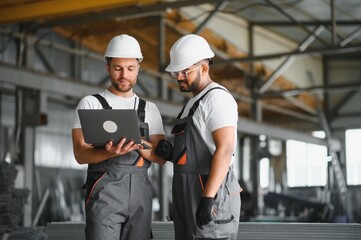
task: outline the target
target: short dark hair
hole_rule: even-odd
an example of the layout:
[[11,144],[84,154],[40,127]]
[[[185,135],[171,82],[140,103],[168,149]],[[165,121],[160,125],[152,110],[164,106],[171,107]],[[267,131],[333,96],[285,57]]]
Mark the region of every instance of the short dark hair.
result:
[[105,57],[106,62],[109,66],[110,65],[112,58],[110,57]]

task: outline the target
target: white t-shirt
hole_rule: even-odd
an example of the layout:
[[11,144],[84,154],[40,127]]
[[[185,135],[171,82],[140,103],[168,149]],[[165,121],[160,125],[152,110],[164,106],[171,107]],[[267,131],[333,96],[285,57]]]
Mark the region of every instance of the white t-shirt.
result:
[[[198,107],[193,116],[193,121],[202,138],[206,144],[211,153],[214,154],[215,148],[215,144],[212,137],[212,132],[223,127],[230,126],[234,127],[235,131],[235,141],[234,150],[237,142],[237,133],[238,111],[237,103],[233,97],[230,93],[221,89],[216,89],[209,92],[200,102]],[[216,87],[226,88],[216,83],[211,83],[196,96],[189,100],[181,117],[182,118],[186,117],[194,103],[210,89]],[[234,161],[232,156],[231,163]]]
[[[147,101],[145,108],[145,122],[149,124],[149,135],[162,134],[164,135],[164,130],[161,116],[159,111],[157,107],[154,103]],[[139,98],[135,93],[132,97],[128,98],[121,97],[114,94],[107,90],[103,90],[105,91],[98,93],[104,97],[110,106],[114,109],[133,109],[138,110]],[[78,113],[78,109],[104,109],[98,99],[93,96],[89,95],[81,99],[74,113],[73,124],[73,128],[81,128],[81,126]]]

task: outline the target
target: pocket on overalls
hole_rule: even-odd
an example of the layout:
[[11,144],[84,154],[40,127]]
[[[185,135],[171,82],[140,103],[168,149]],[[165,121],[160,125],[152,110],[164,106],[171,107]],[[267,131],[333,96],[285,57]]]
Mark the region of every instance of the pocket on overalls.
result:
[[85,204],[87,205],[91,197],[92,193],[94,189],[97,184],[105,174],[105,172],[103,171],[98,171],[94,172],[88,172],[86,182],[82,188],[83,188],[86,190],[85,199]]
[[174,145],[172,162],[176,164],[183,165],[185,165],[187,160],[186,151],[186,141],[185,130],[187,126],[187,123],[182,123],[174,126],[171,132],[174,136]]
[[226,181],[221,187],[215,197],[216,204],[218,208],[218,217],[214,221],[215,224],[227,224],[231,222],[236,219],[237,220],[239,219],[240,211],[240,195],[241,189],[237,181],[232,174],[228,173]]
[[180,123],[182,124],[178,124],[174,126],[171,132],[171,134],[178,135],[184,134],[183,133],[187,125],[187,123]]
[[240,214],[241,207],[240,202],[240,192],[244,191],[243,190],[240,186],[237,180],[232,180],[234,181],[228,180],[230,181],[227,181],[225,186],[227,191],[230,208],[231,216],[232,214],[232,219],[237,218],[239,218]]
[[199,179],[202,191],[202,193],[205,188],[208,178],[209,175],[204,175],[200,174],[199,177]]

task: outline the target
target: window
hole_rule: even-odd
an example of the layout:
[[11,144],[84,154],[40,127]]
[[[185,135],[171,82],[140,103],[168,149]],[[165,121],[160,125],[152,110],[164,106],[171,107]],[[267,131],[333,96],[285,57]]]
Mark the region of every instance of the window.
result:
[[269,187],[269,176],[270,166],[270,162],[268,158],[262,158],[260,161],[260,186],[261,188],[265,188]]
[[350,185],[360,185],[361,183],[361,175],[360,177],[361,169],[361,150],[360,145],[361,133],[361,129],[355,129],[351,130],[347,130],[346,133],[346,162],[347,180],[347,184]]
[[327,148],[321,145],[311,144],[303,142],[291,140],[286,141],[287,161],[287,172],[288,186],[291,187],[316,186],[325,186],[327,178],[327,162],[329,159],[327,156]]

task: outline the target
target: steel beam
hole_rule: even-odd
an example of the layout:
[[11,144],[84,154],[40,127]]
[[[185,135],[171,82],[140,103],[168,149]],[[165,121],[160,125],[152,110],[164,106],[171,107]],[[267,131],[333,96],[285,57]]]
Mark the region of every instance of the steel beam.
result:
[[[166,44],[166,32],[165,15],[160,13],[159,18],[159,33],[158,38],[159,44],[158,55],[159,63],[158,70],[160,73],[163,72],[166,64],[166,58],[165,54]],[[165,79],[163,75],[159,75],[158,79],[157,77],[158,83],[158,96],[160,96],[162,100],[167,100],[168,98],[168,83],[167,79]]]
[[0,76],[0,82],[3,82],[15,85],[34,89],[38,89],[42,91],[78,98],[82,96],[86,95],[92,92],[98,92],[99,88],[85,85],[86,84],[78,84],[69,80],[63,79],[45,74],[38,73],[27,70],[23,68],[19,68],[11,66],[4,65],[0,65],[0,72],[2,73]]
[[52,73],[56,73],[55,69],[54,68],[43,53],[41,49],[40,49],[38,45],[34,45],[34,48],[37,55],[41,61],[48,72]]
[[[310,30],[305,26],[303,25],[291,15],[287,13],[284,9],[274,3],[270,0],[265,0],[269,5],[270,6],[274,8],[284,16],[287,18],[292,22],[296,24],[296,26],[300,27],[302,29],[310,35],[312,35],[313,34],[311,30]],[[315,36],[317,39],[325,45],[327,46],[328,44],[322,39],[317,36]]]
[[299,88],[290,90],[280,91],[269,91],[261,95],[260,94],[260,98],[271,98],[286,97],[295,96],[306,92],[311,93],[321,93],[342,92],[354,92],[361,91],[361,82],[356,82],[358,83],[346,84],[337,84],[326,86],[328,87],[322,86],[315,86],[303,88]]
[[[262,86],[259,90],[259,93],[262,94],[268,90],[269,88],[277,78],[283,74],[283,73],[293,61],[294,57],[291,55],[292,56],[288,56],[286,60],[277,68]],[[307,39],[302,42],[297,48],[298,51],[303,52],[316,38],[324,29],[325,28],[321,25],[322,26],[317,27],[315,31],[307,37]]]
[[176,9],[184,7],[200,5],[201,4],[211,4],[221,2],[225,0],[184,0],[182,1],[174,1],[160,2],[151,4],[143,5],[135,4],[119,5],[119,7],[113,10],[109,10],[105,12],[90,13],[77,16],[73,16],[70,18],[49,20],[35,25],[32,27],[44,27],[63,26],[76,23],[79,24],[92,22],[97,21],[117,18],[121,17],[121,19],[137,18],[142,17],[158,15],[163,12],[163,13],[168,9]]
[[35,143],[35,127],[24,127],[24,143],[22,144],[22,148],[24,159],[24,188],[27,188],[30,192],[30,193],[25,204],[24,203],[24,208],[23,223],[25,227],[30,227],[32,224],[33,208],[32,210],[33,202],[32,196],[33,190],[33,176],[35,165],[34,161]]
[[359,27],[347,36],[340,42],[340,46],[343,47],[345,46],[361,34],[361,27]]
[[250,57],[232,58],[215,61],[214,64],[228,64],[234,62],[248,62],[261,61],[274,59],[279,58],[286,56],[295,56],[302,57],[314,55],[325,54],[339,54],[350,53],[361,52],[361,46],[357,45],[359,46],[345,47],[338,47],[328,48],[316,49],[305,51],[284,52],[272,54],[259,55],[257,56]]
[[[22,21],[26,21],[31,19],[49,17],[53,17],[61,15],[81,14],[82,13],[92,11],[98,11],[108,9],[112,9],[116,7],[124,6],[129,5],[133,5],[135,1],[107,0],[101,0],[103,1],[95,0],[80,1],[68,0],[54,0],[50,1],[34,1],[30,3],[24,4],[17,4],[6,7],[0,8],[0,23],[12,23]],[[137,5],[142,4],[149,4],[155,1],[145,0],[136,1]]]
[[197,28],[194,32],[195,34],[199,34],[204,28],[206,25],[213,17],[218,11],[222,11],[226,6],[228,4],[225,0],[221,1],[216,5],[214,9],[206,18]]
[[[344,210],[346,210],[348,216],[351,213],[347,211],[348,207],[347,192],[347,184],[345,179],[343,170],[340,164],[339,158],[337,152],[333,147],[331,140],[332,135],[332,131],[327,118],[326,117],[324,110],[317,94],[313,94],[316,100],[318,113],[321,120],[321,125],[324,131],[326,136],[325,139],[326,146],[328,149],[329,154],[331,157],[331,161],[333,168],[338,188],[339,188],[341,204],[344,208]],[[309,81],[310,81],[312,85],[315,82],[311,73],[307,72],[308,73]]]
[[336,35],[336,27],[337,27],[336,23],[335,6],[335,1],[333,0],[331,0],[330,3],[331,18],[332,24],[331,30],[332,36],[332,45],[335,46],[336,46],[336,40],[337,42]]
[[[332,20],[325,20],[305,21],[298,21],[297,23],[293,22],[285,21],[274,21],[270,20],[272,21],[252,21],[251,23],[255,25],[267,27],[268,26],[273,26],[282,27],[282,26],[286,27],[293,26],[297,26],[300,24],[306,26],[328,25],[332,25]],[[345,25],[353,26],[357,26],[361,25],[361,20],[360,20],[354,19],[356,20],[341,20],[337,21],[337,25],[342,26],[347,26]]]
[[100,61],[104,61],[103,56],[100,54],[92,52],[82,49],[80,50],[61,44],[45,39],[40,38],[34,35],[27,34],[23,34],[19,32],[12,31],[5,29],[0,29],[0,34],[8,35],[17,39],[25,41],[28,43],[35,45],[40,45],[44,47],[49,47],[68,53],[90,58],[95,59]]
[[308,134],[296,131],[275,126],[267,125],[269,124],[260,123],[242,118],[240,118],[238,122],[238,131],[241,133],[253,135],[265,135],[271,138],[274,138],[282,140],[291,140],[289,139],[320,145],[325,145],[325,141],[322,139],[314,137]]

